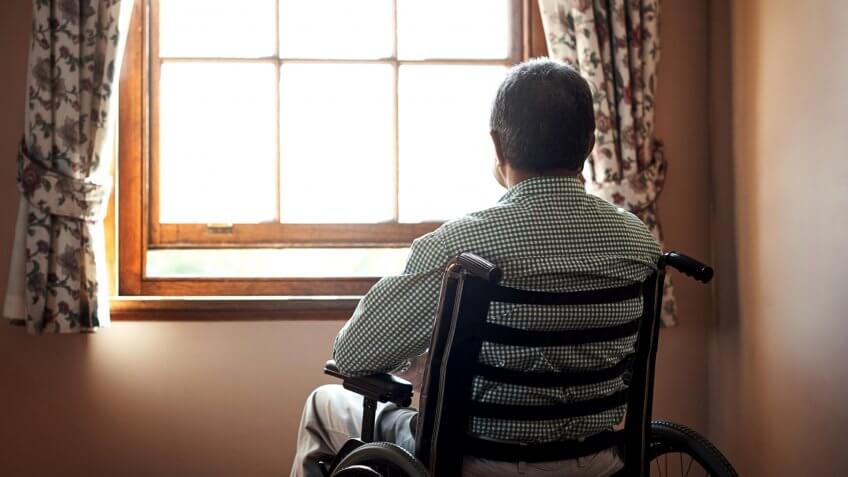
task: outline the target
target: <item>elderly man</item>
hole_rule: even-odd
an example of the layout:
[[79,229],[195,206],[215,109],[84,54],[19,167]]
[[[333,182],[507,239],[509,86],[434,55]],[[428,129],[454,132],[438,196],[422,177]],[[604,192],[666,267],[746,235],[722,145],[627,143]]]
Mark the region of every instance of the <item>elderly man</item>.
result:
[[[644,280],[653,270],[662,251],[645,226],[636,216],[586,193],[578,175],[594,145],[594,116],[591,89],[575,70],[560,62],[537,58],[512,68],[499,88],[491,113],[491,135],[496,153],[495,179],[509,191],[492,207],[449,222],[414,241],[403,275],[382,278],[364,297],[335,340],[333,357],[344,374],[357,375],[396,370],[427,350],[437,306],[441,275],[447,263],[461,252],[472,252],[502,267],[506,286],[547,291],[567,291],[618,286]],[[320,387],[309,397],[304,410],[292,476],[321,476],[317,462],[336,453],[349,437],[360,435],[361,397],[334,385]],[[635,337],[628,337],[600,346],[566,346],[533,350],[485,344],[480,359],[509,368],[542,371],[603,367],[633,351]],[[530,422],[492,419],[475,419],[469,432],[488,438],[522,442],[544,442],[582,438],[609,429],[623,418],[623,409],[577,418]],[[640,298],[613,305],[593,305],[574,310],[540,314],[526,306],[494,304],[489,318],[522,329],[560,329],[610,326],[640,317]],[[467,457],[463,475],[611,475],[623,465],[613,448],[585,458],[542,463],[502,462]],[[497,402],[542,405],[589,399],[617,392],[624,386],[619,377],[604,383],[566,388],[542,388],[474,382],[475,399]],[[378,412],[377,436],[414,452],[415,410],[383,405]]]

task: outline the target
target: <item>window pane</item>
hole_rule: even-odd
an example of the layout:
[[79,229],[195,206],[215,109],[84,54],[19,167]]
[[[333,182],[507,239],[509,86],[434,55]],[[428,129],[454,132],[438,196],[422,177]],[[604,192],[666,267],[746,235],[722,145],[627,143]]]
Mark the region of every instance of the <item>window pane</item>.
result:
[[509,58],[511,39],[511,0],[398,0],[398,54],[400,59],[445,58]]
[[285,64],[281,73],[281,217],[286,223],[355,223],[387,221],[393,217],[392,104],[393,99],[392,66],[384,64]]
[[351,58],[385,58],[392,55],[392,0],[280,0],[280,50],[283,57],[344,59]]
[[415,66],[401,66],[399,81],[400,197],[399,214],[402,222],[452,219],[465,213],[491,206],[505,191],[495,182],[492,172],[496,156],[489,135],[488,119],[492,100],[507,68],[498,66]]
[[256,277],[267,278],[304,277],[379,277],[401,273],[409,250],[402,248],[330,249],[300,249],[235,249],[213,250],[190,249],[180,250],[152,250],[147,253],[147,277],[212,277],[245,278]]
[[160,56],[209,57],[273,56],[275,49],[275,0],[241,0],[237,2],[230,0],[159,0]]
[[273,220],[275,213],[275,168],[276,154],[275,131],[275,65],[267,64],[173,62],[163,64],[161,68],[159,122],[160,146],[160,221],[166,223],[250,223]]

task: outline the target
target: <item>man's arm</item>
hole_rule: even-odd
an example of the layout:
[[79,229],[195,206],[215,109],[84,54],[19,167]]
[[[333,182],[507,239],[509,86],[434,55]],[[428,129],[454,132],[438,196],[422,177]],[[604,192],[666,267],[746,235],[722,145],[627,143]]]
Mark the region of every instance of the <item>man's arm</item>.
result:
[[350,375],[361,375],[394,370],[408,359],[421,354],[428,348],[437,307],[442,272],[451,257],[439,239],[437,233],[432,233],[414,240],[403,275],[384,278],[372,287],[359,303],[352,317],[344,326],[335,339],[333,357],[342,373]]

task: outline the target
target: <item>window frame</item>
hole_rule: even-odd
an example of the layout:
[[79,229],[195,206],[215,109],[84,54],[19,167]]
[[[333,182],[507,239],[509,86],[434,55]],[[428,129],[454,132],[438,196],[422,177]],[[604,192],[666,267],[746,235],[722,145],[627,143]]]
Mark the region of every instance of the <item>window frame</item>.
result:
[[[365,293],[380,277],[292,278],[183,278],[149,277],[145,273],[147,251],[158,248],[343,247],[387,247],[408,246],[413,239],[435,229],[441,223],[319,224],[225,224],[218,226],[203,224],[160,224],[155,219],[158,205],[151,186],[157,178],[155,155],[155,110],[151,105],[152,41],[156,25],[149,20],[155,12],[151,0],[134,0],[119,85],[118,140],[116,168],[116,197],[113,212],[117,219],[107,220],[107,241],[115,266],[111,267],[118,287],[113,287],[113,313],[120,315],[137,311],[169,310],[178,315],[185,315],[187,311],[178,297],[198,297],[190,302],[203,311],[204,305],[196,299],[220,297],[253,297],[245,300],[226,299],[240,311],[245,303],[269,316],[272,308],[291,316],[318,307],[348,313],[355,304],[354,298]],[[536,0],[514,0],[513,36],[521,40],[514,48],[513,62],[547,54]],[[132,297],[159,297],[150,305]],[[435,60],[431,63],[444,63],[450,60]]]

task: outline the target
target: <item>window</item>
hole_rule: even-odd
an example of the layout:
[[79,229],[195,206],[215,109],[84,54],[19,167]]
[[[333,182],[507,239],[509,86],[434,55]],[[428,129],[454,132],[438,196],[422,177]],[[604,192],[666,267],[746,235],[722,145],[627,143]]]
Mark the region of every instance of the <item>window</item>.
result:
[[[436,228],[444,220],[491,205],[502,192],[487,173],[494,156],[488,137],[488,111],[492,97],[507,68],[531,53],[529,46],[540,39],[527,25],[532,1],[506,0],[213,0],[136,0],[121,82],[118,208],[119,294],[130,295],[359,295],[380,276],[399,270],[412,239]],[[470,193],[448,193],[461,187]]]

